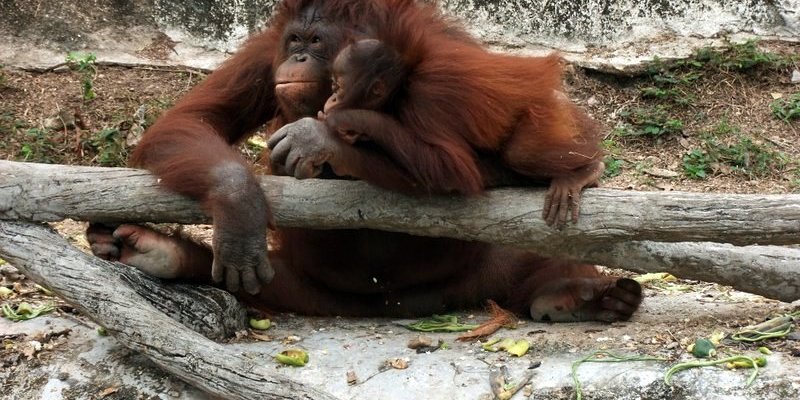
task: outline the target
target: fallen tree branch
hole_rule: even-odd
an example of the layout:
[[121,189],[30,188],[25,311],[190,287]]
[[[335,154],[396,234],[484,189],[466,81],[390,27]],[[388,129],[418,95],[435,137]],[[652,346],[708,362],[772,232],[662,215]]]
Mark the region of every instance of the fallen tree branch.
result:
[[[570,249],[614,242],[639,241],[677,242],[708,241],[739,245],[766,244],[800,244],[800,195],[750,195],[662,192],[639,192],[604,189],[587,189],[582,198],[580,222],[561,231],[548,227],[541,218],[544,191],[540,189],[517,188],[493,190],[484,195],[467,198],[459,196],[410,197],[378,189],[363,182],[322,180],[299,181],[286,177],[264,176],[261,181],[279,226],[328,229],[347,228],[366,228],[402,232],[426,236],[443,236],[517,246],[545,253],[570,253]],[[197,202],[159,189],[155,178],[143,170],[35,164],[0,161],[0,219],[48,222],[67,218],[100,222],[155,222],[208,223]]]
[[[0,254],[28,277],[47,287],[104,327],[123,345],[144,354],[161,367],[204,391],[225,399],[335,399],[331,395],[291,380],[265,365],[263,358],[248,358],[187,328],[156,309],[134,289],[140,284],[127,278],[128,268],[82,253],[53,231],[43,226],[21,221],[0,221]],[[170,301],[168,292],[151,294],[161,301]]]
[[[681,193],[649,193],[593,189],[585,192],[580,223],[558,232],[546,226],[540,217],[543,191],[533,189],[511,189],[495,190],[476,198],[447,197],[411,198],[374,188],[362,182],[312,180],[303,182],[283,177],[263,177],[263,187],[269,198],[279,226],[326,228],[368,228],[500,243],[526,248],[539,253],[641,272],[669,272],[683,278],[712,281],[730,285],[738,289],[785,301],[800,299],[800,250],[781,247],[754,246],[744,247],[711,243],[661,243],[698,240],[741,244],[764,243],[775,244],[800,243],[800,195],[741,195]],[[22,219],[36,221],[55,221],[67,218],[104,222],[165,222],[200,223],[209,221],[196,202],[159,189],[156,179],[145,171],[130,169],[58,166],[0,161],[0,219]]]
[[707,242],[685,243],[665,243],[644,241],[615,243],[585,249],[570,255],[577,259],[593,260],[596,264],[617,267],[640,273],[657,272],[667,272],[681,278],[713,282],[731,286],[738,290],[761,295],[769,298],[790,302],[800,299],[800,249],[775,246],[747,246],[741,247],[725,244]]

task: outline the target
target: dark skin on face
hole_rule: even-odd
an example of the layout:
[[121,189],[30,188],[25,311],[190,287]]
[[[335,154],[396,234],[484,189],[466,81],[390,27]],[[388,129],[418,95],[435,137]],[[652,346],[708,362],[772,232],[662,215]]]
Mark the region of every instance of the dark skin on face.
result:
[[[334,60],[332,70],[332,95],[327,99],[322,112],[318,113],[318,118],[324,121],[329,113],[335,109],[357,109],[383,112],[387,113],[391,111],[390,99],[404,82],[406,78],[405,67],[399,54],[385,44],[375,39],[363,39],[347,46],[339,52]],[[339,129],[335,131],[340,138],[351,144],[361,140],[370,140],[363,133],[350,130]]]
[[[560,80],[560,64],[553,58],[531,59],[500,56],[487,51],[427,3],[399,0],[284,0],[266,31],[254,36],[229,60],[150,127],[132,157],[133,163],[155,173],[164,187],[200,200],[215,224],[213,250],[136,225],[90,226],[87,236],[96,255],[129,264],[154,275],[169,278],[222,282],[242,299],[264,309],[320,315],[417,316],[478,305],[489,298],[504,307],[540,320],[621,320],[629,318],[641,302],[641,287],[633,280],[602,276],[594,266],[548,258],[509,247],[370,230],[318,230],[274,227],[278,246],[267,254],[266,231],[272,220],[269,205],[248,166],[233,146],[270,119],[279,128],[268,141],[273,172],[300,178],[356,178],[389,190],[418,195],[437,193],[475,194],[490,186],[532,177],[550,180],[556,220],[569,214],[570,201],[598,170],[596,126],[567,100],[554,95]],[[358,60],[361,40],[334,64],[333,60],[353,37],[376,37],[402,59],[388,63],[396,68],[421,67],[428,75],[387,74],[388,78],[370,72],[370,63]],[[322,121],[315,118],[332,95],[331,73],[337,76],[338,95]],[[383,89],[358,89],[363,76],[383,78]],[[366,140],[348,141],[339,136],[341,130],[365,135]]]

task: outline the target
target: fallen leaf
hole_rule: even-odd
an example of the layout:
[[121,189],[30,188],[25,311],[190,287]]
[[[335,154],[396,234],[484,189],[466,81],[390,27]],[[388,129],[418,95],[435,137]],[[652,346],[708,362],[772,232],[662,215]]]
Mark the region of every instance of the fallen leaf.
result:
[[99,393],[99,397],[103,398],[119,391],[119,387],[117,386],[112,386],[105,389]]
[[407,359],[400,358],[394,358],[386,361],[386,364],[390,367],[396,369],[401,369],[399,370],[407,369],[409,364]]

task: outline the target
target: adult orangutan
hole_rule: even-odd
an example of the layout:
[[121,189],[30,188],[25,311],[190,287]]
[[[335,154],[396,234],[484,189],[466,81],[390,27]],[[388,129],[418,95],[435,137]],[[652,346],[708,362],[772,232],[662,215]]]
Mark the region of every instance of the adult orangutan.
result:
[[[448,192],[475,194],[498,182],[497,177],[518,174],[551,180],[551,202],[544,208],[547,219],[564,221],[583,187],[594,183],[601,168],[595,125],[559,93],[560,68],[557,58],[528,59],[490,54],[431,5],[411,0],[284,0],[266,31],[253,37],[235,55],[149,128],[132,157],[133,163],[155,172],[165,187],[201,200],[214,222],[213,254],[198,246],[133,225],[123,225],[112,232],[95,225],[88,232],[94,253],[102,257],[121,261],[162,277],[224,280],[229,291],[245,290],[249,301],[269,309],[332,315],[419,315],[476,305],[487,298],[539,320],[619,320],[629,318],[641,302],[641,287],[633,280],[601,276],[594,266],[544,258],[531,253],[503,246],[368,230],[277,229],[278,247],[266,255],[266,232],[271,220],[270,209],[248,166],[232,145],[269,120],[282,127],[270,137],[271,161],[275,172],[302,178],[356,178],[392,190],[419,195]],[[407,40],[411,45],[395,47],[414,68],[408,83],[415,94],[392,110],[402,116],[405,137],[393,134],[393,143],[343,141],[326,122],[314,118],[331,94],[331,60],[347,43],[372,36],[393,44]],[[381,131],[371,120],[353,115],[339,122],[376,135]],[[534,83],[525,87],[507,71],[514,71]],[[418,26],[412,34],[398,26]],[[525,135],[507,134],[522,130],[533,132]]]

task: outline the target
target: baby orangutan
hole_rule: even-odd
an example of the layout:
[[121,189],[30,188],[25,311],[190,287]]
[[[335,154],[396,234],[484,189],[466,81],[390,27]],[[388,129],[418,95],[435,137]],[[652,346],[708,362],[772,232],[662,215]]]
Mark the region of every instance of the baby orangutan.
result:
[[[385,118],[385,123],[397,126],[397,122],[391,116],[391,111],[396,104],[392,104],[407,79],[408,72],[405,63],[400,54],[383,42],[376,39],[363,39],[348,45],[337,54],[332,66],[332,94],[325,103],[323,112],[318,113],[319,119],[325,120],[330,112],[335,109],[364,110],[374,111],[381,114],[372,114],[377,118]],[[360,140],[370,140],[364,132],[342,129],[335,129],[340,138],[352,144]]]
[[[493,181],[484,171],[479,182],[470,182],[474,177],[458,176],[475,167],[471,154],[458,156],[460,149],[449,143],[441,144],[436,137],[441,131],[439,127],[423,120],[406,120],[417,107],[425,108],[434,97],[424,89],[413,85],[410,80],[430,72],[417,69],[389,44],[378,39],[362,39],[343,48],[335,57],[332,67],[332,94],[318,116],[331,131],[350,144],[362,141],[373,141],[382,149],[386,150],[424,184],[417,188],[420,192],[439,192],[462,191],[474,185],[485,188],[508,182]],[[550,225],[563,226],[569,217],[577,223],[580,193],[584,187],[595,186],[604,169],[592,121],[578,110],[549,81],[560,79],[558,56],[510,58],[496,55],[496,65],[488,64],[485,69],[496,69],[500,72],[508,65],[522,64],[524,73],[535,75],[535,71],[549,71],[536,77],[549,85],[516,89],[535,93],[520,96],[521,103],[514,104],[516,114],[510,126],[497,125],[491,129],[478,132],[477,141],[484,147],[482,154],[500,158],[503,166],[531,179],[551,179],[542,215]],[[450,130],[448,140],[463,144],[477,140],[469,137],[470,125],[467,119],[450,123],[455,125],[464,124],[461,128]],[[421,171],[420,156],[428,160],[439,160],[442,164],[433,169],[442,176],[430,176],[431,168]],[[539,96],[559,106],[539,111],[533,105]],[[563,146],[571,150],[561,154],[543,152],[548,146]],[[517,79],[524,74],[509,68],[505,75]],[[544,123],[551,115],[559,124]],[[492,78],[476,76],[476,80],[489,82]],[[449,103],[445,95],[439,102]],[[525,101],[533,102],[527,110]]]

